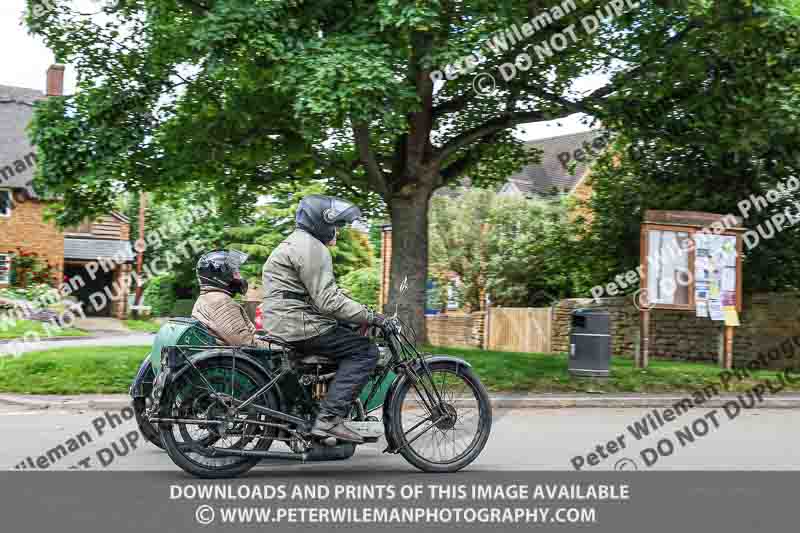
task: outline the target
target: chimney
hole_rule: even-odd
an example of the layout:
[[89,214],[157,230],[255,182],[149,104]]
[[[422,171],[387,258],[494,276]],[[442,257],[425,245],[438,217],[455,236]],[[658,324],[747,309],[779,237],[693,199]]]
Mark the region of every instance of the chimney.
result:
[[63,96],[63,91],[64,77],[65,65],[53,64],[47,69],[47,83],[46,92],[47,96]]

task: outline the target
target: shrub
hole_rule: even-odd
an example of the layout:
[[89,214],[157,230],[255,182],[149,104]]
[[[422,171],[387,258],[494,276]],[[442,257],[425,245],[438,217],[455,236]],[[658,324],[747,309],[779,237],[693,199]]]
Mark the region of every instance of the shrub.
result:
[[32,283],[24,287],[12,287],[0,289],[0,298],[7,298],[13,300],[24,300],[35,303],[43,307],[57,302],[60,298],[59,293],[52,287],[46,284],[36,283]]
[[144,290],[144,304],[151,307],[153,316],[166,316],[170,314],[177,300],[175,293],[175,277],[171,274],[166,275],[156,276],[149,280]]
[[11,264],[10,282],[12,286],[25,288],[31,285],[43,285],[54,286],[57,282],[55,268],[37,255],[39,254],[18,249]]
[[377,267],[366,267],[351,272],[347,274],[340,279],[340,283],[341,287],[349,292],[351,297],[360,303],[373,307],[377,306],[377,303],[380,284],[379,272]]
[[191,316],[192,311],[195,301],[196,300],[190,299],[177,299],[171,310],[170,315],[174,317],[187,317]]

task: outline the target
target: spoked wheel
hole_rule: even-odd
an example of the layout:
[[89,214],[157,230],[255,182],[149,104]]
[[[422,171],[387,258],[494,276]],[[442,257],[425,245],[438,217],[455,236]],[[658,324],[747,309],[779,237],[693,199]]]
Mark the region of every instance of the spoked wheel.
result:
[[[234,365],[230,357],[222,357],[197,364],[198,372],[190,369],[169,386],[167,392],[171,412],[162,415],[187,421],[160,424],[161,440],[174,463],[195,476],[207,478],[235,477],[248,471],[260,461],[259,457],[224,455],[225,450],[267,450],[278,433],[278,428],[263,424],[276,421],[254,411],[253,404],[278,410],[279,406],[274,394],[269,392],[256,398],[252,404],[235,415],[230,415],[230,407],[236,400],[245,401],[267,382],[267,376],[247,362],[239,360]],[[209,385],[222,397],[214,397]]]
[[[428,472],[455,472],[467,466],[477,458],[487,442],[491,429],[492,416],[488,393],[478,378],[468,367],[449,362],[430,363],[431,377],[420,371],[421,379],[417,382],[409,376],[405,378],[389,407],[391,419],[390,429],[403,457],[418,469]],[[434,387],[440,394],[441,402],[433,391]],[[433,402],[425,388],[433,394]]]

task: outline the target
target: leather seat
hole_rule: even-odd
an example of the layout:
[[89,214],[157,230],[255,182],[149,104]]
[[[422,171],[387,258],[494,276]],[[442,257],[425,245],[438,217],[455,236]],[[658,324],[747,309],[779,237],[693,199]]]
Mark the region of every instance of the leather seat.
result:
[[304,364],[336,364],[335,360],[324,356],[316,355],[309,355],[301,358],[299,361]]

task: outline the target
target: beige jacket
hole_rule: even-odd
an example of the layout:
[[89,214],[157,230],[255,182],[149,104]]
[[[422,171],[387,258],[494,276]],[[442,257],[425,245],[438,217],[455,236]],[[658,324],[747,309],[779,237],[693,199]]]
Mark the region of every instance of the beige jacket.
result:
[[[336,326],[338,321],[354,323],[370,323],[375,313],[367,307],[347,297],[336,284],[330,251],[324,244],[304,230],[297,229],[275,248],[263,267],[262,278],[265,297],[262,305],[264,328],[270,335],[291,342],[319,336]],[[285,291],[305,296],[302,300],[284,297]]]
[[263,348],[269,348],[269,344],[255,338],[256,329],[245,312],[244,308],[225,292],[217,290],[203,291],[193,307],[192,317],[203,323],[207,328],[227,345],[232,346],[251,346]]

